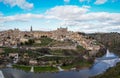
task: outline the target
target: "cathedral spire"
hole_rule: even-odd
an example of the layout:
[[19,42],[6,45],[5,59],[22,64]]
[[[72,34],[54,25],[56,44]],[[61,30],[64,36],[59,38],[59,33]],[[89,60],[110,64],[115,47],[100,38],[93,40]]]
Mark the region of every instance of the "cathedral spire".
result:
[[32,33],[33,29],[32,31],[32,26],[31,26],[30,30]]

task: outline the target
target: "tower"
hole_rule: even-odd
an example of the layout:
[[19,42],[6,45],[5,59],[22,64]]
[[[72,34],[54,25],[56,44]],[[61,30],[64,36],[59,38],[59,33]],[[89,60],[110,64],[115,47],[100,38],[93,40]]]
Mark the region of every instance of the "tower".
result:
[[32,33],[33,29],[32,31],[32,26],[31,26],[30,30]]

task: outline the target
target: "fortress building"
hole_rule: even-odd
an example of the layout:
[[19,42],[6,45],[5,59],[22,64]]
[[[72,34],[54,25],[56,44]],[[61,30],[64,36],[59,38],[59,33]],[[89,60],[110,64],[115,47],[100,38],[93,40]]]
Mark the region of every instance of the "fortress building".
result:
[[[32,27],[31,25],[30,33],[31,33],[33,38],[41,38],[43,36],[49,37],[55,39],[56,40],[60,40],[65,39],[68,34],[68,32],[67,28],[60,28],[62,27],[58,28],[56,29],[58,30],[50,31],[34,31],[33,32]],[[29,36],[29,31],[28,34]]]

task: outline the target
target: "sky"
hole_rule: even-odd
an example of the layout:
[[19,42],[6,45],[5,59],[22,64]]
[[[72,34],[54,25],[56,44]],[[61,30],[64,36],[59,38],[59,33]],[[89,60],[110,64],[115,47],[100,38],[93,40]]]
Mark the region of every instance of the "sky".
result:
[[33,30],[37,30],[48,31],[54,30],[61,27],[66,28],[71,31],[76,31],[89,33],[102,32],[120,32],[120,0],[0,0],[0,31],[17,28],[24,31],[29,31],[31,26],[33,27]]

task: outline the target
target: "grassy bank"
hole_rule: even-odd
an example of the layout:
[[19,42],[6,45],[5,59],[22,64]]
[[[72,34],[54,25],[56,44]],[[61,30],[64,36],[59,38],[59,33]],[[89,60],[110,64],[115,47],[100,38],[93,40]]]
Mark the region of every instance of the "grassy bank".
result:
[[66,70],[70,70],[71,68],[75,68],[79,70],[80,69],[84,68],[88,68],[92,66],[92,63],[91,63],[87,61],[79,61],[79,62],[67,65],[62,66],[61,68],[65,69]]
[[31,67],[30,66],[18,65],[13,65],[13,68],[20,69],[18,70],[30,71]]
[[[34,66],[34,72],[57,72],[59,70],[55,67],[47,66],[42,67],[40,66]],[[30,71],[31,70],[31,66],[18,65],[13,65],[13,68],[20,69],[18,70]]]
[[[81,61],[79,62],[78,62],[71,64],[61,66],[62,69],[66,70],[70,70],[71,68],[75,68],[79,70],[80,69],[84,68],[88,68],[93,64],[87,61]],[[34,72],[55,72],[59,71],[57,67],[45,66],[34,66]],[[31,67],[31,66],[17,65],[13,65],[13,68],[20,69],[18,70],[30,71]]]

